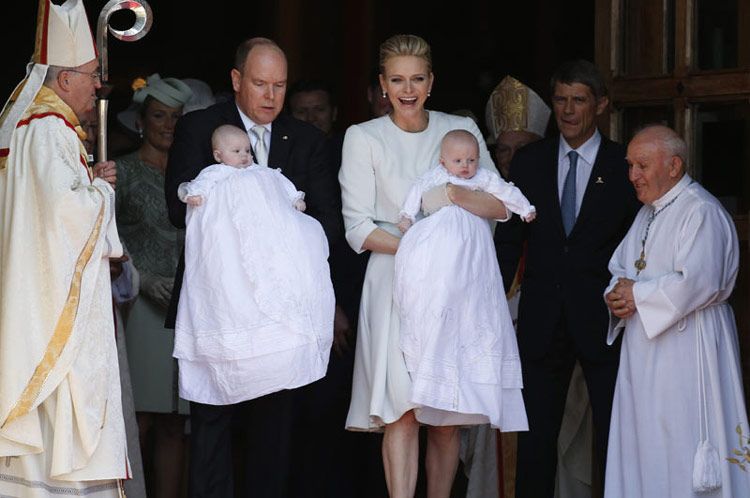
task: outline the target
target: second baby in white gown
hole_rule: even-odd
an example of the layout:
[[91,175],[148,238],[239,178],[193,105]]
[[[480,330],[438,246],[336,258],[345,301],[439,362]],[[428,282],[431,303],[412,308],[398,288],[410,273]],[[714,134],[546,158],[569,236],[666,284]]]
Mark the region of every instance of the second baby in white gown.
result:
[[215,158],[223,163],[205,167],[195,180],[179,185],[178,196],[188,204],[185,252],[185,272],[176,321],[174,357],[179,359],[180,397],[205,404],[234,404],[284,389],[290,389],[311,383],[325,375],[332,341],[334,298],[328,263],[328,244],[322,228],[317,221],[301,212],[305,209],[304,195],[278,170],[251,163],[250,142],[246,132],[234,126],[226,125],[217,128],[212,138]]
[[424,219],[418,219],[424,193],[449,184],[489,193],[502,201],[509,212],[518,213],[527,223],[535,219],[535,209],[516,187],[503,181],[496,173],[477,167],[479,151],[476,137],[464,130],[453,130],[445,135],[441,143],[440,163],[419,178],[409,192],[400,215],[399,227],[404,233],[395,258],[394,296],[401,318],[401,346],[412,381],[411,402],[419,407],[421,420],[434,425],[465,425],[489,423],[502,431],[528,430],[528,425],[521,392],[522,384],[521,368],[514,329],[508,309],[489,222],[458,206],[447,205]]

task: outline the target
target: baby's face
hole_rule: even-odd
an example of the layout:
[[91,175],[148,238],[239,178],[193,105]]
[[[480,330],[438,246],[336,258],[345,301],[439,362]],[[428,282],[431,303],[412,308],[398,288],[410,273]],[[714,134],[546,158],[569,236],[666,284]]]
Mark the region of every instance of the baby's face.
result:
[[217,150],[215,151],[216,159],[222,163],[230,166],[239,167],[244,167],[252,163],[251,147],[249,137],[238,135],[232,135],[227,137],[223,137],[218,144]]
[[466,179],[471,178],[476,174],[478,162],[478,149],[476,145],[470,141],[462,140],[451,140],[443,144],[440,160],[441,164],[454,176]]

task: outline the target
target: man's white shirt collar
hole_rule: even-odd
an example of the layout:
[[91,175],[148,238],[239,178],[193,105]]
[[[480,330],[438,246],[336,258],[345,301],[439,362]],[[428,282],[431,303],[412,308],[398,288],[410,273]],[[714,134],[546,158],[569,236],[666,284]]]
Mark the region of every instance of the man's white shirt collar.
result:
[[574,149],[570,146],[562,135],[560,137],[560,142],[559,157],[562,158],[566,156],[572,150],[576,150],[579,156],[585,160],[588,164],[593,165],[595,161],[602,139],[600,132],[596,128],[593,135],[589,139],[576,149]]
[[[246,131],[249,133],[252,129],[257,123],[253,122],[240,108],[238,105],[237,109]],[[263,125],[269,133],[269,137],[272,129],[272,123],[268,123]]]
[[560,135],[557,170],[558,192],[559,199],[561,200],[565,179],[570,167],[570,160],[567,155],[571,150],[575,150],[579,155],[577,163],[576,188],[576,216],[578,215],[593,167],[602,139],[601,134],[596,129],[591,137],[578,148],[574,149],[568,144],[562,135]]

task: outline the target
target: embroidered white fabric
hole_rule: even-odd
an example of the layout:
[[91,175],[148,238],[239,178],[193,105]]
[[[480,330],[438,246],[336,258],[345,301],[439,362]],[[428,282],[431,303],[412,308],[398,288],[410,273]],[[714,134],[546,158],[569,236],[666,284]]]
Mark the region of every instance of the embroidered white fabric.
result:
[[[180,360],[180,393],[183,398],[204,403],[225,404],[254,398],[272,392],[313,382],[325,374],[332,339],[334,299],[327,260],[328,246],[322,227],[316,220],[296,210],[291,204],[302,196],[279,171],[256,165],[228,172],[209,189],[201,191],[205,202],[199,207],[188,206],[185,258],[185,275],[178,308],[174,356]],[[267,365],[270,357],[279,359],[273,364],[273,372],[264,371],[264,382],[256,382],[251,378],[236,378],[239,371],[254,371],[257,365]],[[194,369],[211,369],[211,377],[202,379]]]
[[489,423],[505,431],[527,430],[527,420],[521,396],[522,380],[515,333],[505,297],[489,225],[487,221],[457,206],[446,206],[434,214],[416,222],[402,238],[395,259],[394,300],[399,310],[401,321],[400,343],[412,381],[410,401],[421,406],[466,415],[453,418],[458,424]]

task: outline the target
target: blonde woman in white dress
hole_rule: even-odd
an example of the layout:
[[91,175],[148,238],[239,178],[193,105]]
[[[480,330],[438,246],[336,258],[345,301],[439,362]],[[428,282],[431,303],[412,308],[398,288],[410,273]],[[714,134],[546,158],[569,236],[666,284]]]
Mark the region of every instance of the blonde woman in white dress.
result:
[[[392,498],[411,498],[414,494],[417,480],[420,409],[409,402],[411,382],[399,343],[399,318],[393,302],[394,257],[400,240],[400,233],[396,225],[401,207],[413,182],[438,161],[440,139],[451,129],[467,129],[475,135],[480,145],[480,166],[496,172],[479,129],[471,119],[427,110],[423,107],[433,86],[430,47],[424,40],[414,35],[395,35],[380,46],[381,87],[393,106],[393,113],[348,128],[344,142],[340,178],[347,241],[356,252],[371,251],[363,291],[360,312],[351,404],[346,424],[348,429],[367,431],[384,430],[383,456],[387,487]],[[427,491],[429,498],[449,497],[458,462],[459,440],[457,426],[429,426],[426,453]],[[442,185],[425,194],[424,207],[429,211],[453,203],[481,217],[504,220],[508,215],[502,202],[489,194],[451,185]]]

